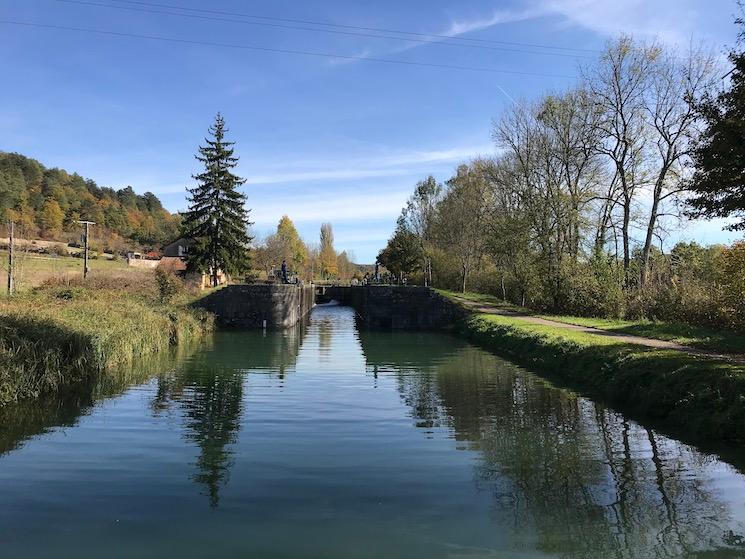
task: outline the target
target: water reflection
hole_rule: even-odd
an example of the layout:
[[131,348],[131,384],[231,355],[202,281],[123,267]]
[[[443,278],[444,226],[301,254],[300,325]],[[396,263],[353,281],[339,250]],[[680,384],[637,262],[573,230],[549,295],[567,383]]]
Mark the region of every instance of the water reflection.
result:
[[456,338],[432,333],[393,333],[356,331],[351,310],[330,306],[315,310],[311,326],[280,333],[222,332],[198,351],[79,391],[64,398],[0,410],[0,550],[7,556],[52,557],[59,548],[76,557],[138,556],[425,557],[640,557],[744,557],[745,478],[729,465],[631,421],[572,392],[558,389],[517,367]]
[[89,414],[103,401],[120,396],[128,389],[156,375],[173,373],[180,363],[203,346],[198,344],[187,344],[159,354],[142,358],[133,363],[123,365],[105,375],[92,377],[82,383],[56,394],[42,397],[35,400],[19,402],[0,407],[0,456],[21,447],[25,441],[60,427],[75,427],[81,418]]
[[[442,425],[452,428],[455,438],[481,454],[475,474],[478,487],[494,494],[493,516],[499,525],[514,527],[515,536],[529,532],[536,534],[536,549],[558,557],[708,557],[745,557],[741,510],[738,518],[711,480],[730,467],[689,447],[658,434],[569,391],[556,389],[538,378],[474,347],[459,347],[453,352],[437,351],[435,347],[411,352],[396,347],[398,340],[409,346],[414,340],[410,337],[386,337],[384,347],[379,334],[371,333],[360,336],[370,370],[393,376],[417,426],[429,428]],[[737,524],[738,532],[727,528]]]
[[307,326],[304,322],[295,328],[282,332],[269,333],[256,331],[224,333],[212,340],[209,349],[204,350],[182,365],[178,371],[158,377],[156,393],[151,405],[155,416],[174,412],[175,407],[180,412],[184,438],[199,449],[193,480],[202,485],[212,507],[219,506],[220,491],[228,482],[233,461],[234,447],[239,433],[244,403],[244,386],[251,374],[267,374],[276,376],[280,386],[289,372],[293,371]]

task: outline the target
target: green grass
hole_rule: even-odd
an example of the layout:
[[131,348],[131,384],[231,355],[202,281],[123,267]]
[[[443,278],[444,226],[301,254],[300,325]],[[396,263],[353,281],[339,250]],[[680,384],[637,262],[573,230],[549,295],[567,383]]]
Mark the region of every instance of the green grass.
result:
[[[83,268],[83,258],[46,255],[34,255],[17,253],[15,263],[16,288],[20,291],[39,286],[50,279],[63,277],[71,279],[82,276]],[[88,260],[92,275],[102,274],[141,275],[148,270],[129,267],[124,260],[110,260],[102,258]],[[2,285],[5,286],[7,275],[7,251],[0,251],[0,276]]]
[[579,344],[585,346],[606,346],[623,345],[623,342],[607,336],[600,336],[593,334],[567,329],[560,326],[555,326],[529,323],[519,317],[488,314],[477,314],[478,317],[491,324],[515,328],[540,336],[550,337]]
[[745,442],[745,367],[676,351],[653,349],[626,343],[603,336],[567,330],[558,327],[530,324],[513,317],[477,313],[461,326],[461,333],[475,343],[522,365],[578,387],[603,400],[619,406],[629,413],[650,419],[671,431],[694,440],[721,440]]
[[55,392],[67,385],[89,380],[92,376],[104,374],[143,356],[154,354],[167,348],[199,337],[213,326],[210,315],[187,306],[189,298],[185,293],[177,303],[166,305],[158,304],[151,275],[125,279],[110,276],[66,285],[63,280],[56,285],[31,290],[0,302],[0,404]]
[[502,299],[492,295],[472,292],[461,293],[461,292],[438,289],[436,291],[442,295],[451,299],[460,300],[464,300],[476,303],[479,303],[499,308],[509,309],[519,311],[525,311],[520,307],[504,301]]
[[[701,349],[724,353],[745,354],[745,334],[722,329],[687,324],[642,320],[631,321],[625,320],[537,314],[535,316],[562,323],[590,327],[620,334],[632,335],[674,342]],[[475,293],[463,293],[444,290],[437,290],[441,294],[458,302],[465,300],[532,315],[530,310],[507,303],[492,295]]]
[[564,323],[590,327],[616,333],[633,335],[674,342],[693,347],[725,353],[736,353],[745,354],[745,334],[725,330],[693,325],[641,320],[637,321],[546,315],[542,318]]

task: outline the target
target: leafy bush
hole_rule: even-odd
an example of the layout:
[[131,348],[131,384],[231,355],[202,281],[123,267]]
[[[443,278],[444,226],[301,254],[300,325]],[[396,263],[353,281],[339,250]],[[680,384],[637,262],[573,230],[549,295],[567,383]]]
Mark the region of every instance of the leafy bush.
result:
[[57,299],[68,300],[76,299],[87,296],[90,293],[86,289],[79,287],[68,287],[64,288],[58,289],[51,292]]
[[69,256],[70,254],[66,247],[61,244],[51,244],[47,249],[49,253],[54,255],[61,256]]
[[171,302],[175,296],[183,292],[184,290],[184,283],[181,279],[171,272],[164,270],[160,268],[156,268],[154,273],[155,275],[158,292],[158,299],[161,304],[166,304]]

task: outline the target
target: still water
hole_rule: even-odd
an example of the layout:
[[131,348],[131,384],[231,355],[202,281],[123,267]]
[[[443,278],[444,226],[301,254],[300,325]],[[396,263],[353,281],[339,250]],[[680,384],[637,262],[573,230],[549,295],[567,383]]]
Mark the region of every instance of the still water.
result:
[[745,477],[733,466],[659,434],[455,338],[436,334],[359,332],[350,308],[316,307],[308,327],[284,333],[221,333],[199,350],[112,383],[53,400],[7,409],[0,415],[0,558],[359,558],[698,557],[745,558]]

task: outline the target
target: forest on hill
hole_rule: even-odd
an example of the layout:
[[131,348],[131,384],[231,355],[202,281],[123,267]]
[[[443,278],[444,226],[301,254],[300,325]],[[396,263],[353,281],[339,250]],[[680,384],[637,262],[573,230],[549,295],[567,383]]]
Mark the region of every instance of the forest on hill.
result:
[[0,152],[0,218],[4,224],[10,221],[16,222],[16,235],[29,239],[38,238],[65,241],[76,241],[80,235],[80,226],[74,222],[82,219],[96,222],[93,241],[106,251],[121,252],[131,248],[160,246],[178,236],[180,216],[167,211],[153,193],[136,194],[131,186],[117,190],[99,185],[94,181],[59,168],[48,168],[36,160],[17,153]]

